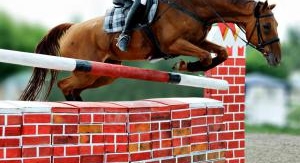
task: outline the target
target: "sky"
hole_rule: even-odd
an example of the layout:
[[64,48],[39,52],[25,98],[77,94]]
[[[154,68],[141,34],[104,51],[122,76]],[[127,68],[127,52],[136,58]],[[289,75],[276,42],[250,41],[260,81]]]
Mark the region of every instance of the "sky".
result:
[[[112,6],[112,0],[72,0],[8,0],[0,0],[0,10],[4,11],[13,16],[15,19],[45,25],[48,29],[62,23],[70,21],[77,17],[81,18],[83,20],[87,20],[96,17],[105,13],[106,9]],[[285,39],[286,37],[286,30],[291,26],[295,26],[300,25],[300,11],[298,8],[300,5],[300,0],[269,0],[269,4],[274,3],[278,5],[274,10],[275,17],[276,17],[279,24],[279,32],[280,38]]]

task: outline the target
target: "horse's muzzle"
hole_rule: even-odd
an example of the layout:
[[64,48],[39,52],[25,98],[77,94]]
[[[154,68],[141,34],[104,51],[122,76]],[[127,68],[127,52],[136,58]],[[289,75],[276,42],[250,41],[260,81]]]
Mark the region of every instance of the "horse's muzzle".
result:
[[280,64],[281,60],[281,59],[277,57],[272,53],[267,53],[269,54],[264,54],[265,57],[269,65],[274,66],[278,66]]

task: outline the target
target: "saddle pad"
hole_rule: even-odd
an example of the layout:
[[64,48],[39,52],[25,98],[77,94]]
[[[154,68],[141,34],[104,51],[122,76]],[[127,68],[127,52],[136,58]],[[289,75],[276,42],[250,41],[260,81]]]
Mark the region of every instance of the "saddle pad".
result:
[[[112,8],[107,10],[106,14],[105,15],[104,26],[104,30],[108,33],[110,33],[121,32],[125,25],[126,14],[129,13],[126,11],[130,9],[129,8],[115,7]],[[155,16],[158,6],[158,0],[149,0],[150,3],[152,3],[151,7],[148,13],[148,23],[151,23],[153,20]]]

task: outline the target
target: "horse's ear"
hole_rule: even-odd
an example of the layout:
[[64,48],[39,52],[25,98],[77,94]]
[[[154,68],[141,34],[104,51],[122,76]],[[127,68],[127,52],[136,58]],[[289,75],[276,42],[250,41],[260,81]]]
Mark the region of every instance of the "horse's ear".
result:
[[268,0],[266,0],[263,7],[263,10],[267,9],[269,5],[268,4]]
[[273,4],[269,6],[269,9],[272,10],[276,7],[276,4]]

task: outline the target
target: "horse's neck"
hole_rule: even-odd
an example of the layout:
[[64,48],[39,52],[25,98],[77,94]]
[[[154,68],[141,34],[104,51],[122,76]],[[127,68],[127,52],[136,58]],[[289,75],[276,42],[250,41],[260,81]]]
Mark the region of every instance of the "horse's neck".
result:
[[[223,21],[224,19],[226,22],[239,23],[247,23],[248,20],[244,19],[248,17],[253,16],[254,5],[255,7],[256,3],[258,3],[253,0],[177,0],[177,4],[178,3],[186,7],[193,12],[197,13],[198,16],[207,20],[212,23],[218,23]],[[220,15],[223,19],[222,21],[218,15]]]
[[226,0],[229,2],[227,3],[223,2],[225,1],[215,0],[210,0],[212,1],[208,1],[207,4],[211,4],[211,6],[206,8],[208,8],[208,10],[215,10],[222,18],[222,19],[215,13],[213,13],[214,15],[212,19],[211,18],[211,22],[216,23],[222,23],[222,21],[234,23],[239,23],[246,24],[248,20],[249,22],[249,17],[252,17],[253,15],[254,8],[256,4],[256,2],[251,0],[246,0],[236,3],[232,3],[232,0]]

